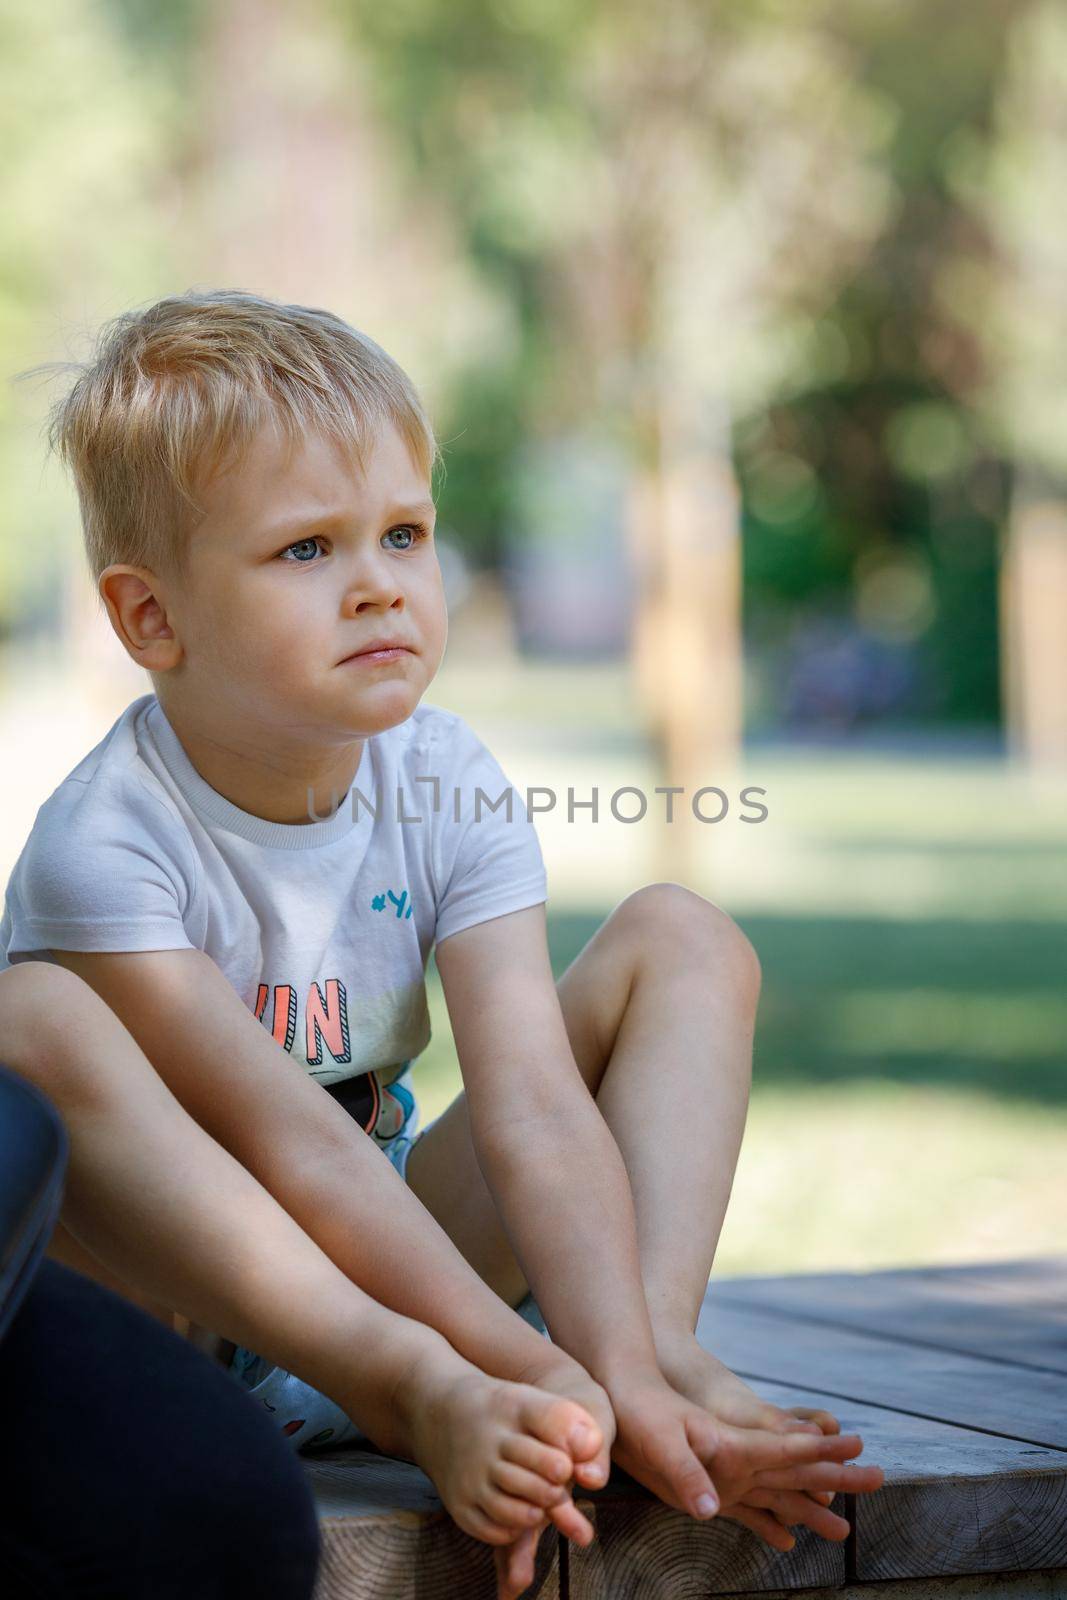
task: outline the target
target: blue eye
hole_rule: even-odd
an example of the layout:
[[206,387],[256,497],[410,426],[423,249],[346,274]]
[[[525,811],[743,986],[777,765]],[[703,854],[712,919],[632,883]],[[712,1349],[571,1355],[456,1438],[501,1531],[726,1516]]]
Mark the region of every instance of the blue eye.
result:
[[[317,535],[294,542],[280,552],[278,558],[289,564],[314,564],[314,559],[321,541]],[[407,535],[408,543],[390,546],[397,553],[406,553],[429,537],[429,528],[421,523],[399,525],[386,533],[382,538],[389,539],[398,534]]]
[[[296,542],[288,547],[281,554],[282,558],[287,557],[291,551],[297,551],[311,547],[312,556],[319,543],[318,538],[308,538]],[[292,564],[311,564],[306,560],[297,556]]]
[[402,525],[392,529],[385,535],[386,539],[397,533],[403,533],[412,536],[409,543],[400,548],[404,551],[409,550],[422,540],[428,537],[428,530],[423,524],[411,524],[409,525]]

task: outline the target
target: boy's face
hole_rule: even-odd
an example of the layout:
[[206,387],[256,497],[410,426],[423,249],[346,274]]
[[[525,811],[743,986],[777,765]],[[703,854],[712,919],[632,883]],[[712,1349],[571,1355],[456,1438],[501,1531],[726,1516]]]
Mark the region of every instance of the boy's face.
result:
[[[248,734],[274,731],[283,745],[344,741],[395,726],[410,716],[440,666],[447,637],[447,608],[433,537],[435,514],[429,484],[416,468],[401,434],[389,423],[367,450],[366,472],[362,474],[354,457],[319,435],[304,436],[290,451],[279,429],[260,432],[238,464],[213,479],[201,499],[207,513],[190,537],[188,569],[173,598],[182,650],[181,687],[173,682],[187,716],[202,710],[206,727],[235,719]],[[383,637],[402,640],[407,651],[380,659],[351,657]]]

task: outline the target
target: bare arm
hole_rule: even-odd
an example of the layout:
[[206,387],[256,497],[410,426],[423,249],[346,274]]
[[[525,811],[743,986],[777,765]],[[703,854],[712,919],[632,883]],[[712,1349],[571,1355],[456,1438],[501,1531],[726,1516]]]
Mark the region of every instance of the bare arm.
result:
[[538,905],[459,932],[438,944],[436,957],[462,1068],[476,1153],[513,1247],[538,1300],[554,1340],[610,1387],[614,1369],[657,1368],[653,1339],[640,1271],[633,1199],[621,1154],[575,1063],[554,984],[547,947],[544,907]]
[[191,1116],[247,1169],[347,1276],[382,1305],[438,1329],[463,1356],[494,1376],[508,1377],[543,1352],[543,1341],[487,1288],[374,1143],[337,1102],[306,1074],[253,1016],[213,961],[201,951],[180,950],[119,954],[52,952],[57,960],[89,984],[126,1026],[167,1086]]

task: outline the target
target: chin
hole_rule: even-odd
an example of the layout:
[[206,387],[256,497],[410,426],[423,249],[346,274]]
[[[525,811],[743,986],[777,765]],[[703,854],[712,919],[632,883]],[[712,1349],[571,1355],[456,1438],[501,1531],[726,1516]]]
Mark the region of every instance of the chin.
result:
[[353,707],[353,719],[357,722],[361,733],[371,733],[384,731],[406,720],[418,706],[423,691],[397,685],[393,689],[376,696],[369,696],[363,704],[357,708]]

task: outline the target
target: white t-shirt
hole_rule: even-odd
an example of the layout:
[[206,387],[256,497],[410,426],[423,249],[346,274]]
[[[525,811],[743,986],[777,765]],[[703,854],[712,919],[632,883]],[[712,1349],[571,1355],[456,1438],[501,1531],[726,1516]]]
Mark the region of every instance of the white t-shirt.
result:
[[[330,818],[299,825],[270,822],[239,809],[208,784],[189,760],[154,693],[137,698],[43,805],[9,882],[0,933],[0,967],[30,958],[50,960],[49,951],[129,952],[193,947],[208,954],[275,1039],[327,1087],[372,1071],[384,1088],[426,1046],[431,1036],[424,970],[433,944],[472,925],[547,900],[547,880],[539,842],[522,800],[489,751],[458,714],[422,703],[404,723],[365,739],[360,766],[346,799]],[[375,1126],[376,1136],[388,1138],[395,1129]]]

